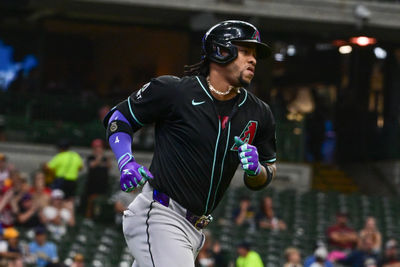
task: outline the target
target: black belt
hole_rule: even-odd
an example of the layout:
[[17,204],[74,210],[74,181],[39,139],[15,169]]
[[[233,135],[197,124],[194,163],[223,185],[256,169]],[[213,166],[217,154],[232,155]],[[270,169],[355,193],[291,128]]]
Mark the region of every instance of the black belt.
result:
[[[197,229],[204,229],[212,220],[213,219],[211,215],[205,215],[199,216],[194,214],[188,210],[186,210],[185,218]],[[153,190],[153,199],[161,204],[166,207],[169,207],[170,199],[171,198],[167,195],[154,189]]]

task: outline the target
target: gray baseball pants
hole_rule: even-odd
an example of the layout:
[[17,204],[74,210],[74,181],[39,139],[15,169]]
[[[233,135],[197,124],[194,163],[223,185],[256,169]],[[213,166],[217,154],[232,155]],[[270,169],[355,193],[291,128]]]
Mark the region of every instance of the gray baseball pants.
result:
[[123,232],[129,249],[135,260],[132,267],[194,267],[194,262],[197,255],[204,243],[204,236],[201,230],[197,230],[185,217],[186,209],[170,198],[169,208],[164,206],[158,202],[153,200],[153,189],[147,182],[142,191],[124,212],[123,221]]

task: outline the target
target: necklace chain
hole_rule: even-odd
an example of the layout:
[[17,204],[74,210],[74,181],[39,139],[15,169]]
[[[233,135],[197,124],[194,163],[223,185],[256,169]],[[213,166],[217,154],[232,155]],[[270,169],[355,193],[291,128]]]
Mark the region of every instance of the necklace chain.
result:
[[229,89],[227,91],[223,92],[217,90],[211,85],[209,76],[208,75],[206,79],[208,84],[209,89],[219,95],[224,96],[228,94],[234,89],[238,92],[236,93],[240,93],[240,87],[229,86]]

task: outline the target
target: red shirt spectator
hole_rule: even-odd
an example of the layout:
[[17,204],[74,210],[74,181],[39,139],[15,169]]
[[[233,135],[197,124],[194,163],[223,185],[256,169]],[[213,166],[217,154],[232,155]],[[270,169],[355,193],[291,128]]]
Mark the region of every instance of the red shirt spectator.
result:
[[347,214],[343,213],[338,213],[336,216],[336,223],[327,229],[327,236],[330,244],[338,249],[344,249],[342,250],[351,249],[356,246],[358,239],[357,233],[354,229],[350,228],[347,224]]

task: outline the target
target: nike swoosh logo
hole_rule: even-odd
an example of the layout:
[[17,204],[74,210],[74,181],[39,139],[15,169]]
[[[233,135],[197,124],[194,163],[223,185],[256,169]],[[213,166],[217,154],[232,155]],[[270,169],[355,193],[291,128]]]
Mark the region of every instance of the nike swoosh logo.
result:
[[197,102],[195,102],[194,98],[192,101],[192,105],[195,106],[200,105],[204,103],[205,103],[205,101]]

